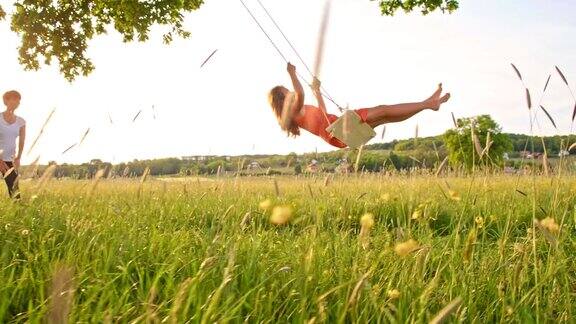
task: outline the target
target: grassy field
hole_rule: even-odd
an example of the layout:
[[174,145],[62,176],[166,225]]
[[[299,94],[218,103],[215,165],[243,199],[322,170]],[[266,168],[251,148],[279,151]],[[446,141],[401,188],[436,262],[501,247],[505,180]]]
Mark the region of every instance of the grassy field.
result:
[[576,178],[572,176],[543,177],[485,176],[450,178],[367,175],[329,178],[252,178],[210,179],[168,182],[150,179],[142,185],[139,180],[65,181],[52,180],[38,189],[33,181],[22,183],[24,196],[20,204],[0,199],[0,322],[56,322],[68,318],[72,322],[388,322],[427,322],[438,316],[451,322],[571,322],[576,314]]

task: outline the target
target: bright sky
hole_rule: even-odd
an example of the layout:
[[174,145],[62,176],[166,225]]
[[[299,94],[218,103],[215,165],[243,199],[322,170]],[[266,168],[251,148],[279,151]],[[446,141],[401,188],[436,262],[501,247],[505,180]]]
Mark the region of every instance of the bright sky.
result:
[[[96,66],[94,73],[69,84],[58,72],[58,66],[46,67],[37,72],[25,72],[18,63],[17,50],[19,39],[9,28],[8,21],[0,22],[0,39],[3,43],[0,55],[0,92],[17,88],[24,96],[17,114],[27,119],[28,148],[52,109],[57,108],[54,116],[33,152],[24,156],[23,163],[29,163],[40,155],[43,162],[50,160],[72,163],[98,158],[115,163],[128,160],[208,154],[223,155],[325,151],[333,149],[320,139],[306,133],[296,139],[288,138],[281,132],[267,103],[267,90],[278,84],[289,84],[284,63],[237,0],[207,0],[201,9],[187,16],[185,25],[192,35],[188,40],[177,39],[168,47],[161,42],[162,29],[155,29],[149,42],[124,44],[118,34],[111,31],[91,42],[89,54]],[[405,122],[388,125],[384,141],[412,137],[418,123],[420,136],[438,135],[452,126],[450,111],[458,117],[490,113],[506,132],[529,132],[528,117],[523,88],[508,63],[514,62],[522,72],[526,83],[532,92],[534,104],[538,103],[547,77],[558,64],[569,80],[576,84],[576,18],[576,3],[572,1],[508,0],[461,1],[461,9],[451,15],[422,16],[418,13],[385,17],[380,15],[377,1],[361,0],[334,0],[326,43],[321,78],[325,87],[340,104],[356,108],[420,100],[429,96],[439,81],[454,97],[438,112],[424,112]],[[262,0],[309,65],[313,66],[323,1],[297,0],[284,1]],[[540,134],[568,134],[574,100],[556,73],[542,102],[557,121],[560,131],[555,130],[543,114],[539,112]],[[307,72],[267,19],[255,0],[245,0],[302,74]],[[90,132],[84,143],[63,155],[64,149],[79,141],[88,127]],[[199,69],[200,63],[215,49],[219,50],[203,69]],[[5,9],[11,9],[10,1],[0,0]],[[141,114],[134,124],[131,119],[141,110]],[[306,102],[315,104],[309,94]],[[329,110],[336,114],[336,108],[330,105]]]

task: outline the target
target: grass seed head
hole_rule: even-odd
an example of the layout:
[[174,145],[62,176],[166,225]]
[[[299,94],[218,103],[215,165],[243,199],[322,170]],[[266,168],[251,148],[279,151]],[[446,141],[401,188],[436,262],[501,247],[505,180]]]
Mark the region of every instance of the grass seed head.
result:
[[374,225],[374,215],[371,213],[366,213],[360,218],[360,222],[362,229],[370,230]]
[[400,291],[396,289],[392,289],[387,291],[387,296],[390,300],[394,300],[398,299],[401,295]]
[[408,255],[418,249],[420,246],[417,241],[413,240],[414,239],[410,239],[404,242],[400,243],[399,243],[395,246],[394,250],[399,256],[404,257]]
[[449,196],[452,200],[456,201],[460,201],[461,199],[461,198],[458,192],[457,192],[453,190],[449,190]]
[[553,233],[555,234],[559,232],[560,228],[558,224],[556,223],[554,219],[550,217],[546,217],[540,221],[540,225],[551,233]]

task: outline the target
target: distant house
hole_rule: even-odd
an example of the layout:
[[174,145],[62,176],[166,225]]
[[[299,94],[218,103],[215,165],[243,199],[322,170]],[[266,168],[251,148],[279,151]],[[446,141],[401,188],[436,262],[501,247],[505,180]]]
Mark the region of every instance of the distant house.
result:
[[261,169],[261,167],[260,163],[256,161],[254,161],[250,162],[247,166],[247,170],[256,170]]
[[567,150],[561,150],[558,154],[559,157],[565,157],[570,155],[570,152]]
[[312,173],[316,173],[320,171],[320,169],[319,164],[317,160],[313,159],[308,165],[306,169],[306,172]]
[[335,168],[335,172],[340,173],[348,173],[352,171],[352,167],[347,160],[348,159],[343,159],[338,161],[339,163],[337,167]]
[[520,156],[521,158],[530,159],[537,159],[542,157],[543,155],[543,154],[539,152],[522,151],[520,152]]

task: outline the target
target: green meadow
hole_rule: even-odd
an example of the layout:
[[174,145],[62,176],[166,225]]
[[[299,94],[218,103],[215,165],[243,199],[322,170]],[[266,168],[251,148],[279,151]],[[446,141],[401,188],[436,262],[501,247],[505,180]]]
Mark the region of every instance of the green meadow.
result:
[[465,177],[449,177],[368,174],[344,176],[252,177],[126,180],[106,179],[95,181],[52,180],[41,183],[36,180],[22,182],[23,199],[17,203],[2,198],[0,222],[0,322],[103,322],[107,323],[148,322],[286,322],[307,323],[340,322],[426,322],[435,320],[453,322],[569,322],[574,319],[576,284],[576,177],[565,175],[553,177],[479,174]]

